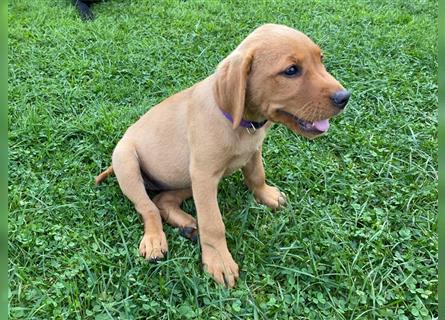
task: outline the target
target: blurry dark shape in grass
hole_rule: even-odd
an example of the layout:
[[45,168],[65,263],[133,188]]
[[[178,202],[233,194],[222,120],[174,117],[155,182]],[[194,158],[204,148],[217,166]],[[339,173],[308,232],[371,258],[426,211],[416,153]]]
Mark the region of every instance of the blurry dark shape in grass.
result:
[[91,9],[91,5],[95,3],[101,2],[103,0],[72,0],[73,5],[76,7],[82,19],[86,21],[88,20],[92,20],[94,19],[94,15]]

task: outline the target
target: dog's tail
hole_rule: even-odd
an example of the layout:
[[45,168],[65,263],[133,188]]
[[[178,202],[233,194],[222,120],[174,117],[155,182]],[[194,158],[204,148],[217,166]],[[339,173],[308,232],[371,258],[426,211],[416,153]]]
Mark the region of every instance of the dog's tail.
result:
[[113,168],[112,166],[109,166],[106,170],[100,173],[95,179],[95,184],[98,185],[106,179],[109,175],[114,173]]

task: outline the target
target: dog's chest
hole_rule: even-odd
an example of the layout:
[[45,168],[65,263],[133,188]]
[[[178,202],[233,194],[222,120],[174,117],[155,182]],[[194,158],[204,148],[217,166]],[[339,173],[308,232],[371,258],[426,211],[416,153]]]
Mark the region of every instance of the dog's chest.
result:
[[224,175],[229,175],[235,171],[245,166],[255,153],[259,151],[263,142],[265,134],[264,132],[256,132],[255,134],[251,134],[247,133],[242,135],[235,140],[232,145],[231,156],[228,161]]

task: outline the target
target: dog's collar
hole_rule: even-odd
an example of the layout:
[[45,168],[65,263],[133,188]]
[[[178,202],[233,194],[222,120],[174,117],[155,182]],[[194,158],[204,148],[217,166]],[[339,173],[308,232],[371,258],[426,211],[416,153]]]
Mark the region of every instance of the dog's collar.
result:
[[[242,119],[240,123],[240,126],[244,128],[247,128],[248,130],[253,129],[255,130],[260,128],[264,126],[267,121],[268,120],[265,120],[261,122],[250,121],[248,120]],[[228,113],[222,110],[221,111],[226,118],[231,122],[233,123],[233,117]]]

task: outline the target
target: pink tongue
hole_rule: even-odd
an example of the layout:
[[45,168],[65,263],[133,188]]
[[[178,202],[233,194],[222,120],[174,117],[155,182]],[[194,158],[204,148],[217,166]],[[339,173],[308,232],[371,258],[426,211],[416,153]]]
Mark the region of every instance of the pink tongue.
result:
[[329,120],[325,119],[327,120],[322,120],[313,122],[313,126],[319,131],[324,132],[328,130],[329,126]]

